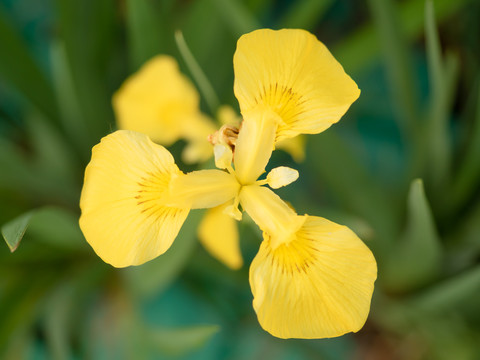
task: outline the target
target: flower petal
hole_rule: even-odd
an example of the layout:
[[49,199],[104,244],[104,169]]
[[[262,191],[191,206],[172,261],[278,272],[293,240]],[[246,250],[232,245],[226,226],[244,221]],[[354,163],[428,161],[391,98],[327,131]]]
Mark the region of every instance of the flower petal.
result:
[[214,257],[232,269],[238,269],[243,265],[243,261],[239,244],[239,237],[236,222],[233,218],[224,212],[227,204],[222,205],[208,210],[203,218],[198,231],[200,241],[207,251]]
[[276,128],[279,120],[278,115],[267,109],[257,109],[244,113],[244,120],[242,123],[235,146],[234,161],[236,174],[238,179],[243,185],[247,185],[256,181],[258,177],[262,174],[271,156],[274,146]]
[[81,210],[80,225],[86,239],[98,255],[106,262],[118,267],[142,264],[165,252],[170,246],[177,235],[189,211],[189,208],[179,208],[162,205],[162,199],[167,196],[170,179],[180,173],[171,155],[164,147],[155,144],[145,135],[129,131],[121,130],[107,136],[92,149],[92,158],[86,169],[84,184],[80,201]]
[[297,216],[294,210],[287,205],[281,198],[268,188],[256,185],[243,186],[240,192],[240,202],[243,208],[259,227],[272,238],[271,245],[274,248],[293,239],[295,233],[301,226],[304,218]]
[[141,132],[151,137],[152,140],[167,146],[178,140],[182,136],[184,131],[189,129],[192,125],[201,122],[197,119],[202,116],[199,109],[199,95],[187,77],[180,73],[177,62],[171,56],[159,55],[150,60],[136,73],[131,76],[113,96],[113,106],[117,119],[119,128]]
[[170,206],[185,207],[193,209],[204,208],[211,208],[222,204],[234,198],[239,193],[240,185],[235,177],[227,172],[214,169],[209,170],[201,170],[188,173],[188,174],[179,176],[172,180],[170,186],[170,191],[171,197],[167,202]]
[[325,46],[307,31],[294,29],[285,29],[277,31],[266,29],[260,29],[244,35],[239,39],[234,57],[235,84],[234,89],[242,114],[260,105],[269,107],[279,115],[284,122],[277,129],[277,141],[303,133],[312,134],[321,132],[340,119],[350,106],[358,97],[360,92],[356,84],[344,71]]
[[359,238],[348,228],[319,217],[306,217],[304,224],[296,234],[296,239],[273,250],[270,245],[270,238],[266,236],[257,255],[252,262],[250,270],[250,283],[254,297],[253,304],[261,326],[272,335],[282,338],[329,338],[360,330],[367,318],[377,272],[376,262],[371,252]]
[[275,149],[282,150],[290,154],[295,162],[300,163],[305,160],[305,154],[306,140],[305,135],[301,135],[290,138],[287,138],[275,144]]
[[212,145],[208,140],[209,135],[213,134],[217,130],[212,120],[200,114],[196,117],[192,117],[190,122],[186,125],[182,131],[182,136],[187,141],[187,145],[182,153],[182,160],[186,163],[190,164],[207,161],[213,154],[213,149]]

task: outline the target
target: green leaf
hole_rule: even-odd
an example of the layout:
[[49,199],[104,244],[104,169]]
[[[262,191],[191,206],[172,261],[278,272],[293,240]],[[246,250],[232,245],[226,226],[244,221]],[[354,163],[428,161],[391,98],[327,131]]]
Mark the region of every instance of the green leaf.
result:
[[115,39],[116,13],[115,2],[111,0],[104,1],[86,0],[80,2],[55,0],[56,10],[58,15],[60,40],[64,45],[68,63],[71,71],[75,91],[80,107],[82,120],[87,124],[89,139],[84,145],[87,150],[97,143],[100,138],[109,131],[113,122],[113,114],[110,103],[110,94],[107,88],[109,71],[112,63],[111,59],[114,52],[113,45],[117,43]]
[[[377,28],[372,24],[368,24],[363,27],[358,28],[348,37],[333,49],[333,52],[348,73],[358,72],[376,59],[381,49],[381,45],[377,39]],[[416,0],[408,0],[397,3],[397,15],[399,19],[398,23],[402,25],[403,33],[406,39],[412,40],[418,38],[422,33],[424,29],[424,2]],[[459,0],[455,1],[447,0],[435,0],[436,17],[439,23],[443,21],[472,0]]]
[[442,57],[440,44],[435,17],[433,4],[433,0],[426,0],[425,5],[425,27],[428,65],[430,88],[430,112],[426,132],[426,138],[428,141],[424,142],[428,148],[428,156],[426,164],[429,183],[432,183],[435,192],[439,193],[449,181],[452,155],[449,120],[458,71],[458,66],[459,62],[457,57],[450,53],[445,62]]
[[329,193],[341,202],[343,207],[350,212],[361,217],[374,228],[376,241],[370,244],[380,252],[387,252],[397,228],[394,210],[394,198],[389,198],[376,181],[362,165],[358,158],[342,139],[335,133],[334,129],[330,129],[320,135],[315,139],[307,143],[307,153],[316,154],[315,160],[308,163],[309,169],[313,170],[316,182],[318,178],[327,185]]
[[471,194],[477,189],[480,177],[480,93],[480,81],[478,81],[478,85],[476,89],[475,104],[475,113],[473,119],[473,125],[469,133],[468,146],[464,155],[461,160],[459,168],[454,179],[450,196],[451,200],[451,205],[453,209],[452,213],[468,200]]
[[245,7],[241,1],[237,0],[209,0],[214,4],[217,9],[220,18],[224,19],[225,23],[230,29],[235,37],[239,37],[244,34],[259,28],[261,27],[259,23],[246,7]]
[[419,157],[418,148],[421,141],[421,137],[419,137],[419,124],[417,116],[418,107],[416,94],[417,90],[414,80],[412,68],[405,36],[401,30],[402,24],[399,18],[397,8],[397,3],[390,0],[370,0],[368,1],[382,47],[384,58],[384,64],[386,68],[389,79],[392,96],[396,104],[397,111],[400,116],[396,119],[399,123],[399,126],[407,140],[407,145],[412,147],[409,153],[413,161]]
[[160,292],[174,280],[182,270],[189,259],[197,243],[197,228],[204,212],[196,210],[190,213],[179,234],[168,251],[155,259],[147,263],[137,267],[131,267],[126,269],[120,270],[123,274],[127,285],[136,296],[143,297],[149,297]]
[[420,179],[416,179],[411,184],[407,204],[407,221],[405,231],[398,244],[397,248],[393,250],[384,270],[384,276],[385,286],[394,291],[408,291],[423,285],[439,275],[439,270],[442,258],[442,249],[434,221],[424,190],[423,183]]
[[167,18],[154,1],[150,0],[126,0],[127,10],[127,22],[128,38],[130,46],[131,65],[132,69],[136,70],[149,59],[154,56],[161,53],[167,53],[168,45],[166,30],[163,25]]
[[61,41],[53,41],[50,50],[50,55],[52,67],[52,72],[55,94],[56,95],[63,127],[65,129],[66,137],[76,150],[84,162],[87,162],[91,153],[91,149],[85,146],[91,141],[87,124],[82,116],[82,111],[79,98],[74,83],[73,75],[67,57],[65,46]]
[[287,10],[285,15],[279,22],[279,28],[299,28],[312,31],[317,24],[322,20],[324,14],[332,4],[334,0],[306,0],[300,1],[293,2]]
[[159,350],[162,354],[169,355],[178,355],[186,353],[204,346],[211,337],[219,331],[219,325],[200,325],[198,326],[191,326],[179,328],[152,329],[147,331],[147,338],[152,348]]
[[178,48],[182,56],[184,61],[189,69],[206,101],[209,107],[212,114],[216,114],[218,108],[220,104],[218,97],[208,79],[201,68],[193,55],[190,50],[183,36],[182,32],[178,31],[175,34],[175,40]]
[[[217,92],[222,103],[234,103],[235,99],[232,89],[233,79],[232,54],[234,53],[237,36],[232,34],[229,30],[229,20],[220,15],[211,16],[219,11],[213,0],[198,0],[191,3],[184,15],[182,20],[182,24],[179,28],[188,42],[191,53],[195,55],[195,58],[202,70],[206,75],[214,89],[230,89],[221,93]],[[211,116],[217,116],[213,112]],[[206,103],[201,105],[209,106]]]
[[410,305],[426,313],[433,313],[444,314],[445,311],[451,310],[457,308],[463,303],[468,301],[472,296],[480,294],[480,266],[477,266],[470,269],[450,278],[445,280],[441,283],[425,291],[411,300]]
[[4,238],[11,251],[14,252],[18,247],[20,242],[23,238],[28,227],[33,237],[38,241],[61,249],[77,251],[79,249],[86,248],[84,239],[78,225],[78,215],[71,213],[65,209],[53,207],[46,207],[32,210],[18,217],[3,225],[1,230]]
[[18,248],[19,244],[23,237],[32,217],[35,213],[35,211],[31,211],[22,215],[3,225],[1,229],[2,234],[11,252],[14,252]]
[[58,117],[57,110],[52,88],[44,75],[30,54],[23,40],[15,30],[9,23],[6,15],[0,6],[0,43],[3,50],[0,59],[0,76],[4,78],[17,88],[23,96],[46,115],[51,121],[58,122]]
[[32,158],[32,167],[37,174],[41,175],[44,180],[45,190],[47,192],[60,203],[64,204],[68,206],[78,202],[80,191],[80,181],[83,170],[80,166],[78,159],[69,144],[59,131],[50,125],[40,113],[32,113],[27,116],[26,126],[33,154]]
[[[34,156],[28,154],[18,145],[9,139],[0,136],[0,168],[9,170],[4,171],[0,177],[0,188],[4,189],[17,195],[19,203],[22,200],[30,200],[36,203],[41,202],[54,202],[58,204],[71,205],[73,201],[77,202],[79,189],[78,181],[72,177],[71,180],[77,182],[77,189],[72,188],[72,184],[63,184],[61,179],[57,178],[45,168],[39,165]],[[65,155],[58,155],[58,159],[62,159]],[[68,172],[68,166],[65,170]]]

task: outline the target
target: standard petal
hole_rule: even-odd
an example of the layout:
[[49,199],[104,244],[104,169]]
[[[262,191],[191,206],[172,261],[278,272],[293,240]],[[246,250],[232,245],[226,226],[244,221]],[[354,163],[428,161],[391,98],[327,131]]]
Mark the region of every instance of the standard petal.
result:
[[170,189],[171,198],[167,202],[170,206],[187,207],[192,209],[205,208],[210,208],[218,206],[236,197],[239,191],[240,185],[235,177],[227,172],[219,170],[214,169],[210,170],[201,170],[188,173],[188,174],[179,176],[171,180]]
[[212,120],[209,118],[199,113],[197,117],[193,118],[182,131],[182,137],[187,141],[187,145],[182,153],[182,160],[186,163],[191,164],[208,160],[213,154],[213,146],[208,140],[209,135],[213,134],[217,130]]
[[84,184],[80,201],[81,210],[80,225],[86,239],[98,255],[106,262],[118,267],[142,264],[165,252],[170,246],[177,235],[190,209],[166,206],[161,203],[167,197],[169,184],[172,177],[181,174],[169,152],[163,147],[154,143],[145,135],[129,131],[121,130],[107,136],[92,149],[92,158],[86,169]]
[[232,269],[238,269],[243,265],[243,261],[240,249],[238,231],[236,221],[230,216],[224,213],[227,204],[222,205],[208,210],[203,218],[198,231],[200,241],[207,251],[214,257]]
[[136,131],[146,134],[153,140],[166,146],[171,144],[183,136],[184,131],[197,123],[201,115],[199,109],[199,95],[187,77],[181,74],[175,59],[169,56],[159,55],[150,60],[136,73],[131,76],[114,95],[112,101],[119,128]]
[[278,115],[267,109],[255,109],[244,114],[244,118],[236,141],[234,158],[235,170],[238,179],[243,185],[247,185],[256,181],[258,177],[262,174],[271,156],[274,146],[276,129],[279,121]]
[[234,88],[242,113],[260,105],[269,107],[279,115],[284,122],[278,126],[277,141],[303,133],[314,134],[323,131],[340,119],[350,106],[358,97],[360,92],[354,81],[350,78],[324,45],[307,31],[294,29],[285,29],[277,31],[266,29],[261,29],[242,36],[238,41],[234,59],[235,82]]
[[339,336],[349,332],[356,332],[361,329],[367,318],[377,272],[376,262],[371,252],[361,240],[348,228],[319,217],[306,217],[304,224],[296,234],[296,239],[273,250],[270,245],[270,238],[266,236],[257,255],[252,262],[250,270],[250,283],[254,298],[253,305],[262,327],[274,336],[282,338],[327,338]]

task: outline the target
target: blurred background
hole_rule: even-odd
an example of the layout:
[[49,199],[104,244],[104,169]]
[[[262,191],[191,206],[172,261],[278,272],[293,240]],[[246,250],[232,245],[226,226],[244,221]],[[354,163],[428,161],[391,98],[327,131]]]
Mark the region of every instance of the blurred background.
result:
[[[388,359],[480,359],[480,2],[476,0],[367,0],[181,0],[0,0],[0,222],[7,243],[18,250],[12,253],[6,244],[0,244],[0,359]],[[308,29],[324,42],[363,92],[340,122],[322,134],[306,137],[306,160],[297,164],[287,153],[276,151],[268,167],[284,165],[299,169],[300,179],[277,193],[295,206],[297,212],[322,216],[353,228],[373,251],[380,267],[369,320],[360,332],[333,339],[311,340],[278,340],[262,330],[255,317],[247,270],[260,245],[261,235],[248,221],[240,223],[241,243],[245,264],[239,271],[232,271],[207,254],[197,241],[196,228],[203,213],[193,210],[170,251],[143,266],[118,270],[103,263],[85,241],[78,226],[80,190],[92,147],[116,127],[110,99],[124,80],[155,54],[170,54],[178,60],[184,74],[194,79],[175,43],[174,32],[181,29],[190,50],[211,83],[221,102],[239,108],[234,96],[232,58],[239,35],[260,27]],[[185,143],[180,141],[170,148],[177,159]],[[202,111],[212,115],[203,96]],[[181,170],[196,168],[179,163]]]

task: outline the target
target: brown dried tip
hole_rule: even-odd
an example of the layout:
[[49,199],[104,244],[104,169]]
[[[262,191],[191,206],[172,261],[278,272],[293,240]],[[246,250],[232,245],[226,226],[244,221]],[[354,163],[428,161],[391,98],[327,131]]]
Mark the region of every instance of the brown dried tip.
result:
[[234,152],[237,138],[238,138],[239,128],[231,125],[223,125],[219,130],[212,134],[208,136],[208,140],[212,145],[221,144],[229,146],[233,153]]

